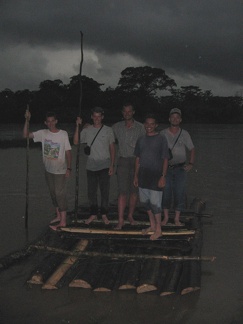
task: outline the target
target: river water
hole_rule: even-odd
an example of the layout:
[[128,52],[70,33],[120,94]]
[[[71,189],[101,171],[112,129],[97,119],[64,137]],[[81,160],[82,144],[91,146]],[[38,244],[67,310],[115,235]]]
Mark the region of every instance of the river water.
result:
[[[197,293],[181,296],[159,297],[152,294],[139,295],[134,292],[116,292],[100,294],[80,289],[63,288],[57,291],[41,291],[40,287],[30,289],[25,283],[33,269],[32,264],[21,263],[0,273],[0,323],[105,323],[109,324],[114,323],[194,323],[243,323],[243,260],[242,256],[243,244],[243,199],[243,170],[242,165],[243,153],[243,125],[183,125],[191,134],[196,150],[196,163],[189,176],[187,197],[189,202],[196,196],[206,200],[206,211],[214,216],[204,220],[204,241],[202,255],[217,257],[213,263],[202,263],[201,291]],[[41,149],[31,148],[29,154],[29,183],[28,234],[25,229],[24,224],[26,194],[26,148],[21,148],[0,149],[1,166],[0,171],[1,180],[0,195],[1,217],[0,235],[1,239],[0,257],[21,248],[44,232],[54,212],[45,183],[41,158]],[[79,203],[86,203],[85,157],[81,149],[80,162],[80,174]],[[8,136],[5,128],[0,127],[1,138],[20,137],[21,127],[8,128]],[[74,209],[75,175],[68,182],[69,193],[68,198],[70,211]],[[110,201],[117,198],[116,177],[112,176]],[[73,169],[75,169],[76,147],[73,147]]]

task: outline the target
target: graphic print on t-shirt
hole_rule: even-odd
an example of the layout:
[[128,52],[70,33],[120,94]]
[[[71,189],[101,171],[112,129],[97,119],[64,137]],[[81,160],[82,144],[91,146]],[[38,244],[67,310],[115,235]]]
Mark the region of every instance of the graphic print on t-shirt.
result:
[[49,159],[58,159],[60,150],[60,143],[55,143],[50,140],[45,139],[44,144],[44,157],[48,158]]

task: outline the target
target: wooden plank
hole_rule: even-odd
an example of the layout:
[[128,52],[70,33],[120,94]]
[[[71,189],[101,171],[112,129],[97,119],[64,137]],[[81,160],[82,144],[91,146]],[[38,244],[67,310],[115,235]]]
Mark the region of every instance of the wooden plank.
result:
[[[51,276],[47,281],[42,287],[42,289],[57,289],[56,285],[58,281],[62,278],[71,266],[77,261],[78,257],[72,256],[68,256],[64,261],[58,268]],[[88,240],[80,240],[77,244],[73,250],[74,251],[72,252],[77,251],[81,252],[85,250],[88,244]]]
[[[97,229],[89,228],[69,227],[61,227],[59,231],[73,233],[92,234],[113,235],[121,236],[126,235],[135,235],[133,236],[141,235],[146,237],[151,235],[154,233],[152,232],[148,232],[147,234],[143,234],[142,231],[130,230],[115,230]],[[161,234],[162,236],[166,236],[195,235],[195,230],[179,229],[175,229],[177,230],[169,231],[162,231]]]

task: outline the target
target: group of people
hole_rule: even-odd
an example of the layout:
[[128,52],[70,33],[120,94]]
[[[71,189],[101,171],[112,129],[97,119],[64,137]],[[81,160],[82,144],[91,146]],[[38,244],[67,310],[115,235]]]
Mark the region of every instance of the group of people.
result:
[[[108,214],[110,178],[116,171],[118,187],[118,223],[115,229],[121,230],[124,225],[124,212],[128,204],[128,213],[127,218],[131,225],[135,226],[136,222],[133,217],[138,198],[146,210],[150,221],[150,226],[143,231],[143,233],[152,232],[150,239],[155,240],[161,236],[161,226],[166,225],[169,218],[169,210],[173,202],[175,210],[175,225],[180,226],[180,213],[185,207],[187,173],[193,166],[195,158],[195,149],[189,133],[179,127],[182,120],[180,109],[174,108],[170,111],[169,120],[170,126],[161,132],[157,131],[158,124],[155,115],[147,115],[143,124],[134,119],[134,106],[130,103],[125,103],[122,109],[123,120],[110,127],[103,124],[104,112],[102,108],[96,106],[91,112],[92,125],[87,125],[80,130],[82,119],[77,117],[73,143],[77,145],[81,143],[86,143],[87,165],[86,164],[88,197],[90,208],[90,217],[86,220],[86,224],[91,224],[100,214],[105,224],[109,224]],[[35,142],[41,142],[45,174],[51,197],[56,210],[56,217],[51,221],[50,226],[53,230],[66,226],[67,199],[66,194],[66,179],[71,175],[71,149],[67,132],[57,129],[57,116],[53,113],[47,113],[45,122],[47,129],[31,132],[27,131],[31,115],[27,110],[25,116],[26,120],[23,131],[23,137],[33,138]],[[116,140],[118,144],[118,154],[117,161],[115,146]],[[98,188],[101,196],[100,207],[98,201]],[[191,153],[187,163],[187,150]],[[162,209],[165,215],[162,221]],[[173,155],[169,154],[169,149]]]

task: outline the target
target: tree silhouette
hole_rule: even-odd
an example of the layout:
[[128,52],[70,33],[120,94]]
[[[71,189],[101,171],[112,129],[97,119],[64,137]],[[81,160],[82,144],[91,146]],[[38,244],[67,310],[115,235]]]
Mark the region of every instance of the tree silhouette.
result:
[[154,68],[147,66],[142,67],[129,67],[121,72],[121,77],[118,84],[118,88],[123,91],[128,92],[138,92],[144,95],[156,97],[159,90],[167,90],[171,91],[176,85],[175,81],[165,74],[165,71],[159,68]]
[[[124,102],[132,102],[135,107],[136,113],[136,119],[141,121],[146,113],[152,112],[156,114],[160,122],[167,122],[168,118],[169,110],[174,107],[182,108],[183,118],[183,122],[192,122],[197,123],[201,122],[218,123],[238,123],[243,122],[243,101],[242,96],[222,97],[215,97],[210,90],[204,91],[197,86],[191,85],[182,87],[178,89],[174,80],[167,76],[164,70],[147,66],[141,67],[128,67],[121,72],[121,77],[116,88],[108,88],[102,92],[101,88],[102,84],[86,76],[82,76],[82,86],[83,90],[82,107],[82,115],[83,119],[89,121],[90,115],[90,109],[96,106],[100,106],[104,108],[105,112],[105,122],[111,124],[121,119],[121,109]],[[1,123],[12,122],[23,122],[23,117],[27,104],[30,104],[30,108],[32,115],[31,122],[38,123],[44,121],[47,110],[53,110],[57,113],[59,121],[67,123],[74,122],[79,111],[79,102],[80,92],[79,75],[71,76],[69,84],[63,84],[62,80],[58,79],[54,80],[45,80],[40,83],[38,90],[32,91],[27,89],[14,92],[9,89],[5,89],[0,92]],[[170,95],[164,95],[163,90],[169,91]]]

